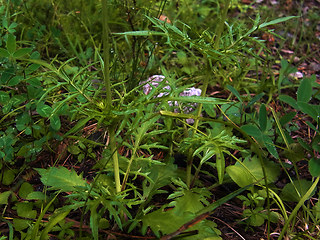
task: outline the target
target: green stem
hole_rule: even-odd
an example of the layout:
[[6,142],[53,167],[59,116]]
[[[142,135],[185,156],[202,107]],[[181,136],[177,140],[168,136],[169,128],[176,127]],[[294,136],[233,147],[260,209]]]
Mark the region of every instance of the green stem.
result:
[[[112,94],[111,90],[110,69],[109,71],[110,65],[109,61],[111,56],[109,56],[110,50],[109,37],[110,39],[109,32],[108,21],[108,17],[107,0],[102,0],[102,17],[103,33],[102,37],[103,45],[103,57],[104,61],[103,72],[104,81],[106,92],[106,101],[107,113],[110,113],[112,108]],[[119,168],[119,164],[117,150],[115,133],[116,129],[115,125],[111,124],[109,127],[110,147],[113,154],[112,156],[114,168],[114,176],[116,189],[117,193],[121,191],[120,175]]]
[[[215,37],[214,50],[218,50],[222,33],[224,29],[224,23],[226,20],[229,7],[231,0],[225,0],[225,5],[223,11],[221,15],[221,20],[218,26],[217,25],[217,29]],[[194,149],[190,148],[188,153],[187,160],[187,168],[186,183],[188,187],[192,187],[191,184],[191,173],[193,162],[193,150]],[[202,91],[201,95],[203,98],[206,94],[206,93],[209,83],[211,68],[210,61],[207,57],[206,61],[207,69],[207,74],[204,82],[202,86]],[[194,136],[197,130],[199,123],[199,118],[201,114],[203,104],[199,104],[197,110],[196,114],[197,118],[195,119],[193,132],[192,133],[192,137]]]

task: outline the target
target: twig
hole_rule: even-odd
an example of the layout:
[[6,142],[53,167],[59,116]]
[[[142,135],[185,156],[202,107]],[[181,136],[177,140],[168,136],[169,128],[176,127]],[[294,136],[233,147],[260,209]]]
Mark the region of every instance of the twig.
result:
[[176,231],[170,234],[164,236],[159,239],[161,240],[169,240],[176,236],[180,234],[184,231],[198,223],[207,218],[210,214],[210,212],[205,212],[207,213],[202,214],[183,225]]

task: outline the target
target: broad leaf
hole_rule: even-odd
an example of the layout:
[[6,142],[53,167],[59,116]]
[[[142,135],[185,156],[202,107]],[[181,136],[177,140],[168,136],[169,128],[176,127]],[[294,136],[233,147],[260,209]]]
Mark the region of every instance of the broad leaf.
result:
[[13,53],[13,57],[15,58],[19,58],[24,56],[30,53],[32,50],[31,48],[21,48],[23,49],[19,49]]
[[39,173],[41,176],[41,181],[45,186],[49,186],[52,190],[53,189],[61,190],[65,192],[74,191],[76,187],[84,187],[86,183],[86,181],[80,176],[78,176],[76,172],[72,169],[69,171],[67,168],[63,167],[55,168],[57,167],[52,167],[48,169],[42,169],[38,168],[36,169]]
[[[312,181],[304,180],[306,179],[302,179],[300,180],[296,180],[287,184],[286,185],[283,189],[280,195],[281,199],[285,201],[295,202],[299,202],[302,196],[304,196],[311,187],[313,183]],[[310,197],[314,195],[316,189],[314,189]]]
[[10,57],[10,53],[5,49],[4,48],[0,48],[0,57],[5,57],[6,58]]
[[[239,185],[240,187],[244,187],[250,184],[252,184],[258,181],[260,181],[260,183],[260,184],[264,184],[264,181],[261,181],[260,180],[264,178],[262,167],[260,162],[258,158],[254,158],[250,159],[245,159],[241,164],[237,162],[235,165],[229,166],[226,169],[226,171],[235,183]],[[266,172],[268,184],[276,181],[280,173],[280,169],[278,165],[271,161],[264,160],[264,167]]]
[[320,177],[320,159],[316,158],[313,158],[309,160],[309,170],[310,174],[314,177]]
[[53,110],[52,109],[50,106],[42,102],[41,102],[37,104],[37,108],[36,109],[40,116],[45,117],[49,117],[51,114]]
[[301,82],[297,92],[297,101],[300,102],[304,102],[306,103],[310,101],[312,94],[312,85],[310,79],[311,78],[304,78]]
[[61,127],[61,122],[59,116],[55,114],[56,115],[53,115],[50,119],[50,126],[51,126],[53,130],[58,131]]

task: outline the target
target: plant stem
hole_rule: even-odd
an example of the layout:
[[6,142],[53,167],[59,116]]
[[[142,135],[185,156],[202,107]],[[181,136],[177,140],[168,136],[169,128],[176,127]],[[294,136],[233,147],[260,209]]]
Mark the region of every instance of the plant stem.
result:
[[[103,33],[102,37],[103,45],[103,58],[104,62],[103,71],[104,82],[106,91],[106,107],[107,113],[110,113],[112,108],[112,94],[111,90],[110,69],[109,71],[110,66],[109,59],[110,59],[109,52],[110,54],[109,36],[108,17],[107,0],[102,0],[102,17]],[[116,193],[121,191],[120,175],[119,170],[119,165],[117,152],[115,132],[116,128],[114,124],[110,124],[109,129],[110,147],[113,154],[112,156],[114,169],[114,176],[116,189]]]
[[[218,50],[222,33],[224,29],[224,23],[227,17],[227,15],[229,7],[231,0],[225,0],[225,4],[221,17],[220,21],[217,27],[214,46],[213,45],[214,50]],[[187,160],[187,170],[186,183],[188,187],[192,187],[191,184],[191,173],[193,162],[193,150],[194,149],[190,148],[188,153]],[[210,59],[208,59],[206,55],[206,62],[207,72],[206,77],[202,86],[202,91],[201,95],[203,98],[206,94],[206,93],[209,83],[211,68],[211,64]],[[197,118],[195,119],[193,132],[192,133],[192,137],[194,136],[197,130],[199,123],[199,118],[201,114],[203,104],[199,104],[197,110],[196,114]]]

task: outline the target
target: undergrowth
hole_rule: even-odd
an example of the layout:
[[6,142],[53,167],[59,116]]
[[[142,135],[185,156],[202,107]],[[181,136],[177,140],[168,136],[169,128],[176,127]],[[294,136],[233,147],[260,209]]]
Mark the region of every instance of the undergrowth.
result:
[[[297,70],[294,64],[311,55],[301,56],[297,47],[289,58],[280,52],[286,47],[307,46],[306,25],[287,42],[285,37],[291,31],[277,26],[298,26],[307,13],[303,12],[302,1],[299,15],[291,14],[288,8],[283,15],[264,16],[272,8],[253,1],[249,4],[231,0],[193,1],[156,1],[146,0],[124,1],[111,0],[93,1],[38,1],[2,0],[0,8],[0,121],[1,239],[174,239],[223,239],[223,234],[212,214],[227,201],[241,204],[242,212],[237,221],[248,234],[262,226],[267,230],[259,237],[269,239],[319,239],[319,219],[318,184],[320,173],[319,150],[319,86],[315,75],[295,77]],[[155,86],[152,75],[157,75],[159,80]],[[308,17],[316,19],[313,8]],[[301,137],[295,138],[297,132],[303,133]]]

